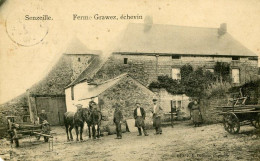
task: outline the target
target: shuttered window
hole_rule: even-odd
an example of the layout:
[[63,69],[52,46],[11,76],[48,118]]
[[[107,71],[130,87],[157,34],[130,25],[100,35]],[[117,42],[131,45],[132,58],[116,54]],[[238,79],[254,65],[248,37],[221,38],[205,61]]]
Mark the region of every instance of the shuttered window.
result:
[[235,83],[240,83],[240,70],[238,69],[232,69],[232,82]]
[[180,68],[172,68],[172,79],[176,80],[180,80],[181,79]]

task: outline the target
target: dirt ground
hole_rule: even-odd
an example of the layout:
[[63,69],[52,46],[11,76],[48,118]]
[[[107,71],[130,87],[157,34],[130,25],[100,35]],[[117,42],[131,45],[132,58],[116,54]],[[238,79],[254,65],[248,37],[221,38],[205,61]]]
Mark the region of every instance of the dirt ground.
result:
[[20,141],[20,148],[12,148],[7,141],[1,139],[1,144],[0,157],[6,160],[10,159],[11,154],[11,160],[105,160],[109,161],[114,160],[125,160],[129,161],[134,160],[212,160],[260,160],[260,132],[251,126],[242,126],[240,133],[236,135],[232,135],[226,132],[221,124],[207,125],[195,128],[187,121],[175,124],[174,128],[170,127],[163,127],[163,135],[154,135],[154,130],[148,130],[150,136],[137,136],[137,133],[123,133],[123,140],[114,139],[115,135],[104,136],[97,140],[89,139],[87,137],[86,131],[84,131],[84,141],[80,142],[67,142],[64,127],[53,127],[52,131],[54,135],[53,151],[49,151],[49,143],[44,143],[42,138],[39,142],[33,136],[31,139],[27,138]]

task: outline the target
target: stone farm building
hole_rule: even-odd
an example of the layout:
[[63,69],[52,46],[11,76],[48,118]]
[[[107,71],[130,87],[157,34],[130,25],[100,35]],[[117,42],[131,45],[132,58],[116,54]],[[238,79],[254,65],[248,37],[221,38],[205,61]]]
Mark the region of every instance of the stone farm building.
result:
[[[127,73],[134,79],[138,81],[147,87],[152,82],[157,80],[158,76],[163,75],[167,75],[174,79],[181,79],[180,73],[180,69],[183,65],[190,64],[194,69],[201,67],[205,70],[214,71],[214,65],[218,62],[226,62],[230,64],[230,76],[234,85],[239,85],[254,79],[257,78],[258,70],[258,56],[252,52],[232,37],[227,31],[227,24],[221,24],[219,28],[213,28],[193,27],[153,24],[129,24],[122,35],[122,39],[118,43],[116,48],[107,61],[94,77],[95,81],[111,79],[123,73]],[[163,90],[159,91],[160,102],[166,112],[170,112],[171,106],[175,105],[188,115],[187,106],[189,102],[187,96],[183,95],[172,95]]]
[[135,109],[135,105],[136,101],[140,102],[143,108],[148,112],[152,106],[152,100],[155,96],[155,94],[147,88],[127,74],[126,73],[118,76],[112,79],[107,80],[99,83],[89,82],[85,79],[75,84],[72,84],[66,88],[65,92],[66,94],[66,102],[68,111],[76,111],[76,107],[73,104],[79,103],[83,105],[83,108],[88,108],[88,105],[91,98],[94,97],[95,102],[98,103],[103,115],[109,120],[113,120],[113,116],[114,110],[112,106],[116,103],[120,105],[125,119],[133,119],[133,110]]
[[67,49],[43,80],[37,83],[30,88],[25,93],[18,97],[0,106],[2,121],[5,114],[6,115],[16,115],[20,117],[19,119],[25,121],[30,121],[34,122],[37,118],[37,116],[43,108],[47,112],[48,120],[51,125],[58,125],[63,124],[63,114],[67,111],[66,107],[65,98],[65,93],[64,88],[74,81],[87,68],[96,67],[97,64],[101,64],[101,59],[100,57],[101,51],[92,50],[88,49],[85,45],[81,43],[79,39],[75,38],[68,44]]

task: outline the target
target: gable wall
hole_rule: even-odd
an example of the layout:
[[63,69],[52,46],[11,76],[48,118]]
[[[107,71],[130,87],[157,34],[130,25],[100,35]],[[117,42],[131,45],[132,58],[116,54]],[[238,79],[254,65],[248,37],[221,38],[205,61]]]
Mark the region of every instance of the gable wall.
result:
[[108,117],[109,121],[112,121],[113,117],[114,110],[115,110],[112,106],[116,103],[120,104],[122,112],[124,119],[133,119],[133,114],[135,107],[136,100],[137,101],[139,101],[141,105],[145,110],[147,114],[147,119],[151,120],[151,116],[149,110],[152,109],[152,100],[154,96],[154,94],[143,86],[139,85],[132,79],[128,77],[125,77],[117,84],[111,88],[99,95],[99,104],[101,107],[102,112],[104,116]]

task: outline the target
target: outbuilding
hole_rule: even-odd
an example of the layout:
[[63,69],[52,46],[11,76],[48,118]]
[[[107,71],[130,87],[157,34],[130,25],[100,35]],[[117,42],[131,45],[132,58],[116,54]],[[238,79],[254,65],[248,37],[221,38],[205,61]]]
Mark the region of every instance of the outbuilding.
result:
[[[83,80],[80,82],[69,87],[65,90],[67,109],[69,111],[76,111],[76,107],[74,105],[78,103],[82,104],[83,108],[87,108],[90,101],[92,97],[96,103],[98,103],[102,113],[110,120],[112,119],[114,111],[112,107],[116,102],[120,105],[125,119],[133,119],[133,112],[135,108],[135,104],[137,101],[141,103],[141,106],[145,109],[148,114],[147,116],[150,117],[149,112],[152,107],[152,100],[155,96],[155,94],[147,88],[127,74],[126,73],[120,75],[116,77],[97,84],[92,82],[87,82],[87,80]],[[72,94],[74,98],[72,99]]]

